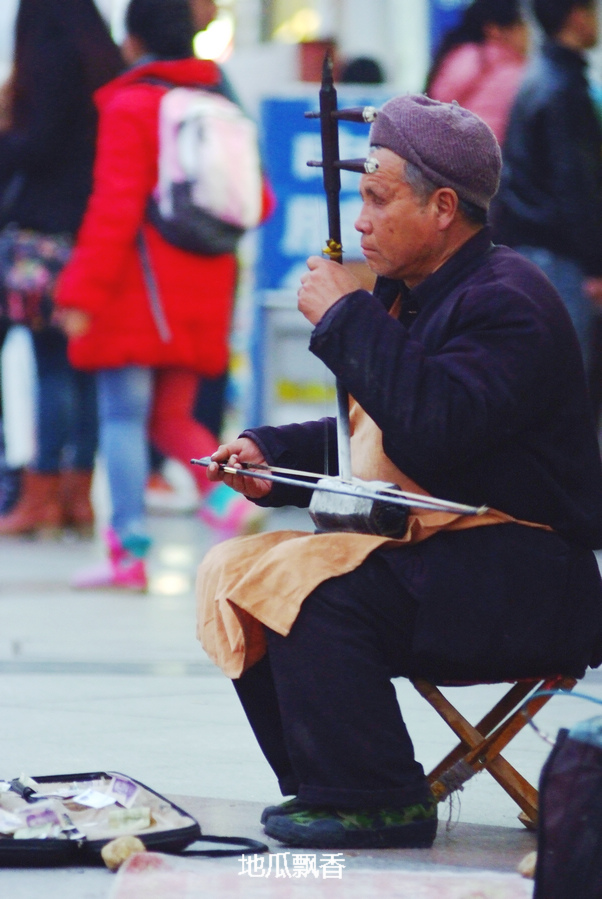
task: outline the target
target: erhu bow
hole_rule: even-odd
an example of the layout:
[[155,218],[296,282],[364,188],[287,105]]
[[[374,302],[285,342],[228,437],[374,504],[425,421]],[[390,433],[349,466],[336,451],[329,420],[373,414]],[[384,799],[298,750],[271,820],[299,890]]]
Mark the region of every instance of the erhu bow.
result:
[[[487,506],[477,507],[401,490],[397,485],[381,481],[366,481],[352,476],[348,393],[337,378],[337,441],[339,476],[331,477],[321,474],[240,462],[241,468],[220,463],[221,470],[229,474],[248,476],[296,487],[302,487],[314,491],[308,511],[318,531],[356,532],[391,537],[402,537],[406,531],[409,509],[414,508],[468,515],[481,515],[488,511]],[[361,173],[373,173],[379,166],[374,158],[340,160],[338,124],[339,120],[370,123],[376,118],[377,112],[373,106],[338,109],[337,94],[334,84],[332,58],[328,54],[324,60],[319,98],[320,112],[307,112],[306,117],[320,119],[321,131],[322,161],[308,161],[309,166],[322,167],[327,206],[329,236],[323,253],[335,262],[342,263],[342,251],[339,200],[341,184],[339,171],[346,170]],[[209,466],[213,460],[209,457],[190,460],[194,464]]]

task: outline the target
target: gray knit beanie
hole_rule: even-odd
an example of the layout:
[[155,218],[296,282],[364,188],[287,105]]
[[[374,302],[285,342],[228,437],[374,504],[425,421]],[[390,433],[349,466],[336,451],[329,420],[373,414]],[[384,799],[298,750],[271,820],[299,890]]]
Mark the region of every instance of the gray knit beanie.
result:
[[493,132],[482,119],[455,103],[448,104],[433,100],[424,95],[404,95],[388,101],[379,111],[370,131],[370,145],[389,149],[421,170],[424,175],[439,187],[452,187],[460,198],[486,210],[499,185],[501,165],[501,152]]

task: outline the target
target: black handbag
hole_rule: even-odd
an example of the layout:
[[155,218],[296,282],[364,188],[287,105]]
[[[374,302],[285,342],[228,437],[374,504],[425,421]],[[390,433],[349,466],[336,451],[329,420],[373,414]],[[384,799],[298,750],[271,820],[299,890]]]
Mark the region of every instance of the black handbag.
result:
[[[140,782],[118,772],[91,772],[86,773],[54,775],[0,782],[0,866],[47,866],[102,862],[101,851],[108,842],[125,834],[137,836],[150,851],[212,857],[267,853],[268,847],[261,842],[243,837],[202,835],[200,825],[191,815],[168,799]],[[208,844],[214,844],[213,848],[197,848]]]

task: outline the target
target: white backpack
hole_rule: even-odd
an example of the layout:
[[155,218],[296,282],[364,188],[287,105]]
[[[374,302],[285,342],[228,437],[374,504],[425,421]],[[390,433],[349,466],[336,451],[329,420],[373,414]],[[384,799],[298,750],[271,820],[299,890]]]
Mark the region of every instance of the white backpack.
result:
[[262,176],[256,126],[236,104],[221,94],[194,87],[170,86],[160,101],[158,181],[148,204],[147,213],[149,219],[167,241],[185,250],[204,255],[214,255],[233,252],[243,232],[259,224],[262,210]]

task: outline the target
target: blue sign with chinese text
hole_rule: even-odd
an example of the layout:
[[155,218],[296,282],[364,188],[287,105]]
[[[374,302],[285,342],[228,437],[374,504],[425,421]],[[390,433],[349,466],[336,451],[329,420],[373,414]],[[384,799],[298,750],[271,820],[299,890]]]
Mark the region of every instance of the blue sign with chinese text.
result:
[[[307,166],[309,160],[321,160],[320,119],[305,118],[305,112],[318,109],[318,87],[314,92],[302,97],[275,97],[263,99],[261,110],[261,120],[266,171],[277,198],[276,211],[260,230],[258,258],[256,268],[256,283],[259,290],[297,289],[300,276],[306,269],[305,262],[308,256],[321,253],[328,237],[327,218],[322,169]],[[361,206],[358,190],[360,174],[342,171],[340,200],[342,241],[345,259],[361,259],[359,236],[353,227]],[[362,158],[367,155],[369,128],[368,124],[341,122],[339,126],[340,158]],[[368,96],[340,90],[338,107],[373,105],[379,108],[391,94],[373,92]]]

